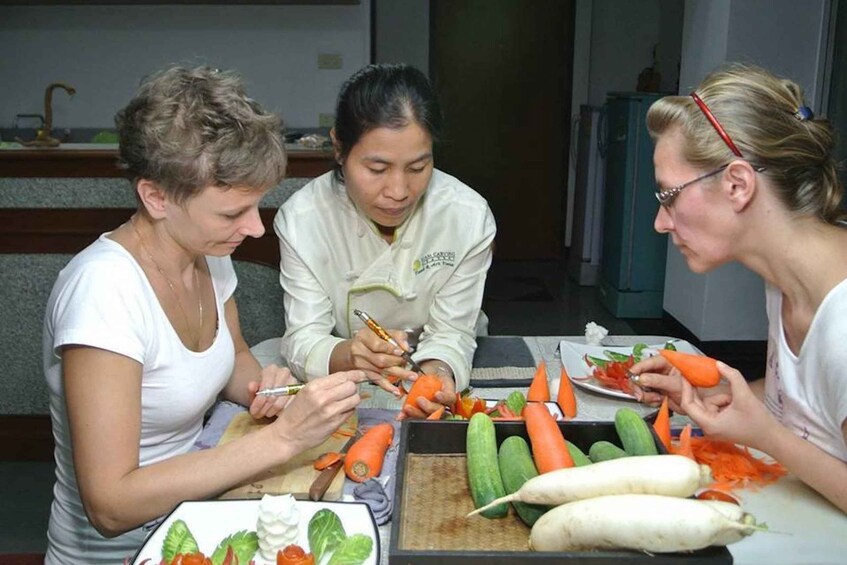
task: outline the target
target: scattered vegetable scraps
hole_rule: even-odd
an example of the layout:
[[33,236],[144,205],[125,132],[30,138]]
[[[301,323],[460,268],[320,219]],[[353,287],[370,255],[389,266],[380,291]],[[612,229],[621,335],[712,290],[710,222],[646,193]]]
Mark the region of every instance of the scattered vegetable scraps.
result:
[[728,491],[738,488],[758,488],[774,482],[787,473],[785,467],[777,462],[768,463],[754,456],[747,447],[738,446],[731,442],[701,437],[692,437],[690,441],[693,454],[697,462],[709,465],[715,482],[710,488]]

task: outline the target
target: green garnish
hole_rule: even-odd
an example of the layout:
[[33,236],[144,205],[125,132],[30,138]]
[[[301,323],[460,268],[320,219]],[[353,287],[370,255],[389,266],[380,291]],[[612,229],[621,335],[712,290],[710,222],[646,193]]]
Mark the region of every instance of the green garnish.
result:
[[211,557],[212,565],[222,565],[227,553],[228,547],[232,547],[233,552],[237,558],[236,563],[249,563],[253,558],[258,548],[258,537],[255,531],[242,530],[229,536],[220,542]]
[[321,509],[313,516],[309,522],[308,529],[308,538],[311,551],[314,555],[316,564],[320,562],[323,555],[333,551],[338,547],[346,537],[346,533],[339,517],[332,511],[328,509]]
[[511,412],[517,416],[521,415],[523,410],[527,404],[526,396],[520,391],[514,391],[509,394],[505,401],[505,405]]
[[358,565],[364,562],[371,553],[373,549],[373,541],[371,537],[364,534],[354,534],[344,539],[335,550],[329,561],[328,565]]
[[176,555],[183,553],[191,553],[199,551],[198,544],[183,520],[179,519],[172,523],[164,539],[162,549],[162,557],[165,562],[169,562],[173,560]]

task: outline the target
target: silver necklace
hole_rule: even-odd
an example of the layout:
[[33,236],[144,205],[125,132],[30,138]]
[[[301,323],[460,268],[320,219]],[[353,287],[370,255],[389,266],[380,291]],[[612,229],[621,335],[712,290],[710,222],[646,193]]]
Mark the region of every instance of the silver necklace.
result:
[[203,320],[204,316],[202,300],[202,296],[198,287],[198,280],[199,276],[196,271],[196,262],[195,265],[195,274],[193,288],[192,290],[196,291],[198,296],[199,326],[196,331],[194,331],[176,289],[174,284],[152,256],[135,222],[135,215],[129,220],[143,252],[146,257],[153,265],[164,280],[177,301],[177,305],[184,319],[187,329],[191,332],[192,342],[198,348],[200,341],[200,336],[203,326]]

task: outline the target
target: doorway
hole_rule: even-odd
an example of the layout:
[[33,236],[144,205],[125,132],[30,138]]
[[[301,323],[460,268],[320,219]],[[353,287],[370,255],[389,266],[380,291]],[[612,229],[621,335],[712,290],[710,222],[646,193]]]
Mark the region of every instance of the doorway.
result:
[[540,260],[561,259],[564,254],[567,176],[574,30],[574,0],[430,0],[430,75],[439,96],[445,117],[444,137],[435,150],[437,167],[467,183],[487,199],[497,220],[498,231],[495,243],[496,260]]

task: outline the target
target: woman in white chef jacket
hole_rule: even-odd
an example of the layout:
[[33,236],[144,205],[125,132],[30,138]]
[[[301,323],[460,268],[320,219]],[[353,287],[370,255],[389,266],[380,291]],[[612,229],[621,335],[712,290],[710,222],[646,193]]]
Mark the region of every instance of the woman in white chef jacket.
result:
[[413,358],[429,374],[440,375],[444,385],[435,402],[420,401],[419,406],[405,409],[407,416],[420,417],[454,401],[457,393],[468,386],[476,335],[485,331],[486,323],[481,304],[496,229],[493,215],[484,198],[459,180],[433,167],[433,143],[438,137],[441,120],[438,102],[428,80],[419,70],[407,65],[369,65],[352,76],[341,88],[331,135],[338,165],[336,170],[315,179],[294,194],[278,211],[274,224],[281,248],[280,279],[285,295],[286,330],[282,340],[282,353],[296,377],[308,379],[341,370],[363,368],[372,382],[399,395],[393,380],[416,378],[396,349],[376,336],[353,312],[363,310],[387,329],[403,347],[418,338]]

